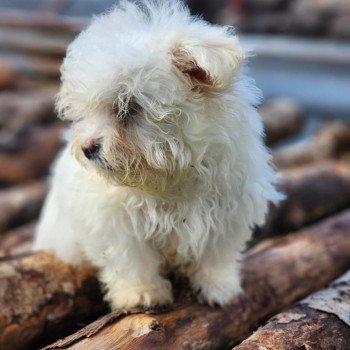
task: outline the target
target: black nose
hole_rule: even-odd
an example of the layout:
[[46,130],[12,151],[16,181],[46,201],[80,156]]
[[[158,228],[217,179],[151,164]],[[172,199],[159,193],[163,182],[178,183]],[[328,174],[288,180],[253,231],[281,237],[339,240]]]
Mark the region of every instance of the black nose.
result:
[[86,158],[90,160],[98,157],[99,153],[101,147],[99,143],[95,142],[91,142],[82,146],[82,150]]

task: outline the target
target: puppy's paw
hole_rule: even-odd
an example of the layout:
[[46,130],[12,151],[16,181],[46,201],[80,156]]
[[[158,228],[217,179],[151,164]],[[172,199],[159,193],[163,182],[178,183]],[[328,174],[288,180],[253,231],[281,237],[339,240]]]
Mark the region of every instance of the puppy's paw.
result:
[[206,303],[213,307],[213,306],[217,305],[221,307],[228,304],[232,302],[235,297],[242,293],[242,289],[240,283],[240,279],[238,274],[236,275],[229,274],[225,275],[216,274],[213,272],[210,273],[201,271],[196,273],[192,281],[195,289],[199,291],[198,301],[202,303]]
[[113,286],[107,294],[106,299],[110,302],[112,309],[125,308],[131,308],[139,306],[148,307],[156,305],[165,305],[173,303],[173,298],[171,288],[171,283],[165,279],[161,279],[153,284],[135,284],[121,283]]

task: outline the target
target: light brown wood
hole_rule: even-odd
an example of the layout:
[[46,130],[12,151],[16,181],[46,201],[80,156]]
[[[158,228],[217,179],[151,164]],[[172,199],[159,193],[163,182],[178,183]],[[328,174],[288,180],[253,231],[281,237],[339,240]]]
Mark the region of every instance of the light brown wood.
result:
[[36,225],[36,222],[34,221],[11,230],[0,235],[0,257],[4,257],[10,255],[23,253],[31,251],[32,243],[33,238]]
[[341,121],[333,121],[324,124],[307,142],[293,144],[287,147],[273,153],[273,159],[274,163],[278,169],[288,168],[303,165],[310,163],[316,163],[317,161],[334,158],[345,152],[350,150],[350,123]]
[[350,164],[349,160],[329,160],[315,164],[283,171],[279,173],[279,187],[282,192],[286,194],[286,199],[277,206],[271,205],[266,224],[256,232],[255,239],[261,239],[265,237],[288,232],[317,221],[327,216],[340,211],[350,206]]
[[63,33],[76,34],[86,27],[87,23],[87,19],[79,19],[77,18],[73,19],[68,17],[64,17],[53,14],[44,13],[36,12],[27,12],[16,10],[7,10],[3,9],[0,13],[0,27],[9,28],[19,28],[24,30],[29,29],[46,31],[53,32],[59,32]]
[[0,46],[3,50],[17,52],[32,53],[47,56],[64,57],[65,55],[68,44],[74,39],[74,35],[69,35],[62,33],[55,33],[44,31],[38,32],[38,31],[8,28],[1,28],[0,35]]
[[258,109],[264,124],[266,144],[270,145],[293,135],[299,132],[303,126],[304,122],[304,113],[301,107],[294,101],[286,98],[272,99]]
[[19,52],[8,51],[4,52],[0,52],[0,60],[4,61],[15,71],[18,76],[23,75],[38,78],[48,78],[58,80],[60,76],[60,67],[62,63],[62,58],[58,57],[48,56],[44,56],[37,53],[23,52]]
[[323,350],[327,349],[350,350],[350,270],[343,277],[333,283],[328,288],[314,294],[298,303],[298,305],[273,317],[267,324],[260,328],[252,335],[237,346],[232,349],[237,350],[298,350],[302,349]]
[[121,317],[119,312],[114,320],[112,315],[101,319],[79,332],[44,349],[65,349],[78,350],[105,349],[114,350],[131,349],[135,350],[162,349],[221,349],[237,342],[257,327],[262,320],[289,305],[296,300],[324,286],[350,267],[350,210],[331,219],[327,220],[296,234],[281,238],[277,238],[258,245],[248,253],[243,265],[244,295],[240,296],[232,305],[224,308],[211,308],[187,299],[184,303],[179,301],[175,308],[164,311],[154,310],[147,313],[137,314]]
[[14,85],[15,83],[16,77],[16,73],[12,66],[9,64],[5,62],[1,62],[0,60],[0,89],[2,89],[10,87]]
[[37,124],[55,122],[56,118],[54,111],[54,98],[58,90],[57,86],[45,84],[44,86],[34,86],[30,91],[29,88],[10,91],[5,91],[0,94],[0,123],[1,127],[0,134],[1,141],[0,146],[0,150],[5,148],[7,143],[18,143],[18,145],[12,145],[12,147],[21,147],[21,139],[16,138],[15,142],[12,141],[13,137],[24,131],[24,129]]
[[12,228],[28,222],[37,217],[40,210],[47,191],[47,184],[43,181],[38,181],[6,189],[0,190],[0,233],[4,232]]
[[50,167],[56,155],[63,143],[62,135],[63,131],[63,125],[54,125],[49,127],[33,127],[27,130],[22,137],[20,144],[16,143],[16,147],[22,147],[22,150],[16,152],[0,151],[0,184],[5,185],[13,185],[21,182],[38,178],[47,175]]
[[40,335],[46,339],[51,338],[75,328],[79,322],[89,322],[105,310],[105,306],[101,301],[101,297],[95,275],[95,271],[88,267],[74,268],[62,262],[51,254],[47,253],[32,253],[23,256],[0,258],[0,350],[39,348],[32,342]]

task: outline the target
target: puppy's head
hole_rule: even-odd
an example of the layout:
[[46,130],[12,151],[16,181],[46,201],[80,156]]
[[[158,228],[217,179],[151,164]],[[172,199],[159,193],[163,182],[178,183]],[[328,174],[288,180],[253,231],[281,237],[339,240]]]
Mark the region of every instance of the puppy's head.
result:
[[125,1],[105,15],[95,18],[89,28],[80,34],[70,46],[62,68],[62,85],[57,100],[57,109],[60,117],[74,122],[71,144],[74,155],[85,167],[97,172],[114,183],[135,186],[145,190],[165,191],[191,175],[210,144],[204,133],[221,123],[210,107],[221,105],[218,101],[230,90],[244,54],[236,38],[228,28],[213,26],[191,16],[186,8],[176,1],[155,1],[136,4]]

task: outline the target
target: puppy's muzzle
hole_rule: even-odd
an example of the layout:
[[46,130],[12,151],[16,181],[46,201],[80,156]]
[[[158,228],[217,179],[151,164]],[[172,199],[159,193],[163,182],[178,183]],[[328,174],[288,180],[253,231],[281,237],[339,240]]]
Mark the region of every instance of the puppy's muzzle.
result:
[[90,140],[85,143],[81,147],[84,154],[87,159],[92,160],[98,158],[100,152],[101,146],[99,142],[95,140]]

